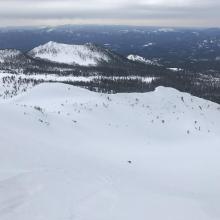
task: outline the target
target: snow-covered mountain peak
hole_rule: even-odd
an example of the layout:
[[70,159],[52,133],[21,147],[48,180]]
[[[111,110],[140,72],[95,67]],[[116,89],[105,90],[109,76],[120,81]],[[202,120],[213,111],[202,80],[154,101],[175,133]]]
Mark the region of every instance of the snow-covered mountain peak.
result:
[[147,59],[144,58],[144,57],[137,55],[136,55],[131,54],[127,56],[127,60],[128,58],[129,60],[138,62],[143,63],[150,65],[157,65],[159,64],[154,61]]
[[61,63],[76,65],[85,66],[96,66],[101,62],[108,62],[110,59],[107,52],[105,49],[101,49],[90,43],[89,43],[82,45],[71,45],[49,41],[49,42],[43,45],[41,45],[35,48],[28,53],[31,57],[36,58],[47,60],[54,62]]

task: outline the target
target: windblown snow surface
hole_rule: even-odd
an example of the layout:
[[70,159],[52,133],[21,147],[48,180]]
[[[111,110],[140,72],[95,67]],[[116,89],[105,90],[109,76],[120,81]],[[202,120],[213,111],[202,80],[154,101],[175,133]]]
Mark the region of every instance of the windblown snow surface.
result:
[[99,62],[104,61],[108,62],[110,58],[102,51],[97,49],[94,45],[90,44],[80,45],[69,45],[50,41],[50,42],[47,43],[39,46],[30,51],[28,54],[34,58],[38,58],[42,59],[59,63],[71,64],[75,65],[74,64],[82,66],[94,66],[98,65]]
[[220,105],[177,91],[170,88],[158,87],[156,91],[143,94],[120,94],[110,95],[91,92],[84,89],[58,83],[50,84],[45,83],[37,86],[25,93],[7,101],[2,100],[0,106],[0,220],[135,220],[216,220],[220,218]]

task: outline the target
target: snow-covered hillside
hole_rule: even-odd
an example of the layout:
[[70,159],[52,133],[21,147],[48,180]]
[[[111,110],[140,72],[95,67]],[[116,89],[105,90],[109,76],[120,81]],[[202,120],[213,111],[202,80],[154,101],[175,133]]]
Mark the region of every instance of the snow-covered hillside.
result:
[[147,59],[145,59],[145,58],[138,55],[135,55],[131,54],[127,56],[127,59],[134,61],[140,62],[143,63],[150,65],[158,65],[158,63],[154,61]]
[[83,66],[95,66],[99,64],[99,63],[103,61],[108,62],[110,59],[104,49],[101,50],[95,46],[91,44],[79,45],[68,45],[50,41],[50,42],[47,43],[39,46],[30,51],[28,54],[34,58],[38,58],[47,60],[59,63],[72,64]]
[[120,94],[112,95],[95,93],[79,88],[57,83],[51,84],[44,83],[25,93],[0,104],[0,220],[7,220],[110,220],[135,220],[162,220],[209,220],[220,219],[220,176],[219,172],[220,144],[220,106],[216,104],[197,98],[170,88],[159,87],[153,92],[142,94]]
[[0,63],[4,63],[5,61],[9,61],[9,60],[14,58],[22,54],[19,50],[11,49],[6,49],[4,50],[0,50]]

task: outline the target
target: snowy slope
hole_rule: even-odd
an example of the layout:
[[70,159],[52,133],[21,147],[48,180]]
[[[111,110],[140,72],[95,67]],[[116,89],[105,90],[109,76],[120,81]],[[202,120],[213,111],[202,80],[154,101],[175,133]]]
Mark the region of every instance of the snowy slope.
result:
[[0,63],[3,63],[10,60],[11,59],[12,59],[22,54],[19,50],[11,49],[7,49],[3,50],[0,50]]
[[51,41],[47,43],[39,46],[30,51],[28,54],[34,58],[38,58],[47,60],[60,63],[70,64],[74,64],[84,66],[95,66],[99,64],[99,62],[104,61],[108,62],[110,58],[108,56],[104,51],[91,44],[79,45],[70,45],[58,43]]
[[214,103],[197,98],[170,88],[159,87],[156,91],[143,94],[121,94],[111,95],[95,93],[72,86],[56,83],[52,84],[42,84],[22,95],[0,104],[0,179],[0,220],[99,220],[135,220],[162,220],[212,220],[220,219],[220,176],[219,172],[220,144],[220,106]]

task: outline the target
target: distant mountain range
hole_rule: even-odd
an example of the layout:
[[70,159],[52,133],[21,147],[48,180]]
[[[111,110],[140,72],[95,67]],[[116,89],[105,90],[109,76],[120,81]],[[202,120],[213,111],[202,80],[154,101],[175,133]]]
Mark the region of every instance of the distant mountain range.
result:
[[137,54],[147,59],[160,59],[163,63],[178,61],[188,59],[203,59],[215,60],[220,54],[220,29],[214,28],[210,29],[186,28],[170,28],[148,27],[116,26],[77,26],[68,25],[64,26],[31,28],[0,28],[0,48],[4,49],[13,48],[18,49],[24,52],[31,50],[33,48],[51,41],[69,44],[84,44],[90,42],[100,45],[125,56],[132,54]]
[[15,49],[4,49],[0,50],[0,63],[4,65],[8,63],[19,63],[23,60],[26,60],[26,63],[32,62],[29,60],[35,61],[41,61],[49,63],[66,64],[71,66],[94,67],[101,66],[105,66],[109,64],[117,64],[122,66],[125,64],[135,64],[129,59],[107,49],[91,43],[89,43],[82,45],[73,45],[61,43],[51,41],[44,44],[38,46],[27,52],[23,52],[19,50]]
[[[47,81],[62,82],[80,86],[91,90],[110,93],[125,92],[141,92],[152,91],[158,86],[167,86],[175,88],[185,92],[220,103],[220,74],[217,69],[220,62],[216,59],[214,63],[205,61],[193,63],[194,61],[186,62],[187,66],[172,66],[165,64],[159,59],[152,59],[143,57],[139,54],[131,54],[126,57],[105,47],[93,43],[79,44],[67,44],[50,41],[45,44],[42,44],[26,52],[15,49],[4,49],[0,50],[0,74],[5,73],[4,77],[11,77],[3,80],[7,85],[11,85],[11,81],[15,82],[15,95],[22,88],[26,88],[25,84],[34,84]],[[171,29],[166,31],[162,30],[161,33],[170,33]],[[11,94],[4,90],[4,95]],[[88,77],[83,79],[78,77]],[[21,74],[23,80],[20,80]],[[191,65],[195,66],[189,67]],[[193,67],[196,69],[191,69]]]

